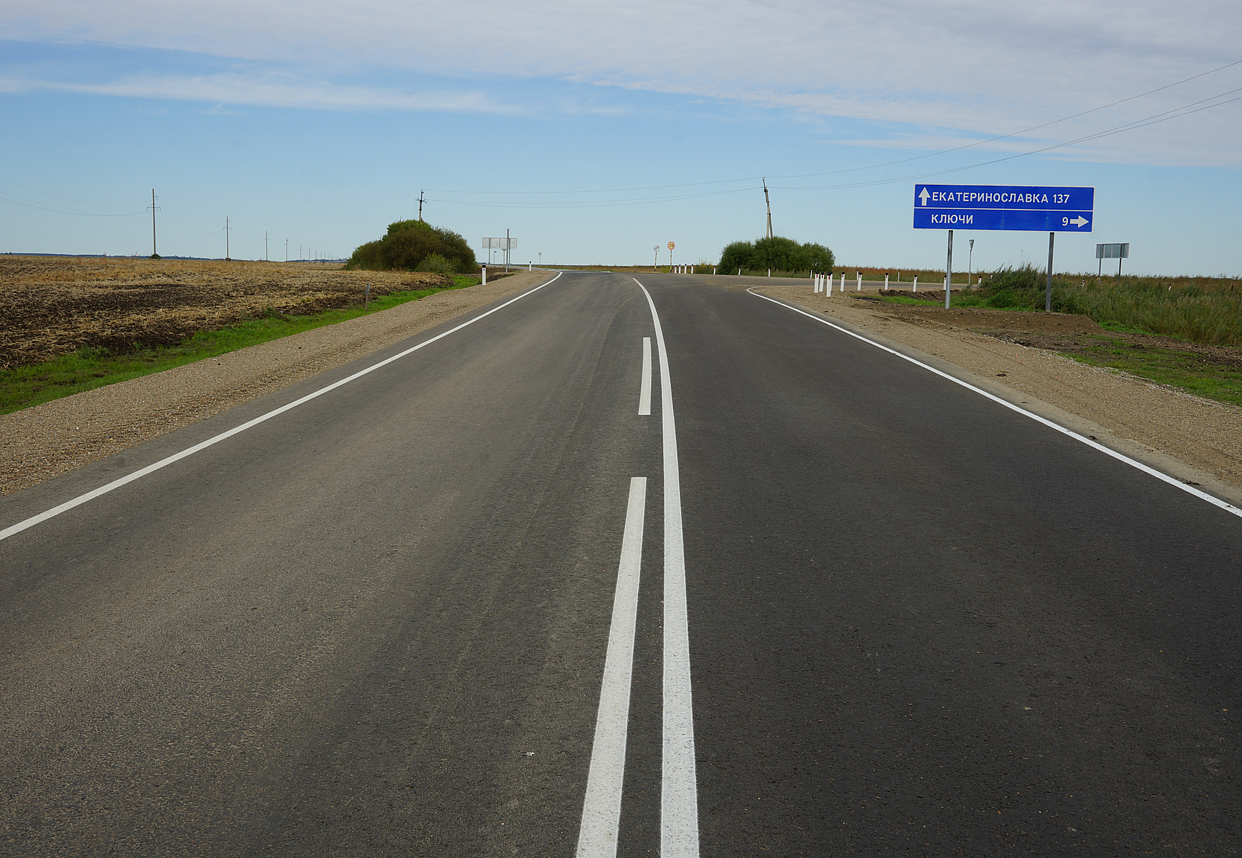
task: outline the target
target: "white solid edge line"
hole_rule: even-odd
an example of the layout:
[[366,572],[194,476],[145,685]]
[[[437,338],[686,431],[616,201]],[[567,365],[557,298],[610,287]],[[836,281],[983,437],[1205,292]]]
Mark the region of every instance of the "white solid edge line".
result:
[[530,295],[559,278],[559,274],[547,282],[453,328],[356,373],[327,386],[168,457],[0,531],[0,541],[119,488],[253,427],[353,381],[462,329]]
[[876,342],[792,305],[748,289],[748,293],[800,314],[918,366],[1039,423],[1198,498],[1214,505],[1238,517],[1242,517],[1242,509],[1202,491],[1160,471],[1063,426],[986,391],[968,382],[948,374],[917,359]]
[[651,410],[652,366],[651,337],[643,337],[642,358],[639,416],[650,416]]
[[647,298],[652,316],[660,369],[664,482],[664,594],[661,819],[661,858],[698,858],[699,848],[696,767],[693,724],[684,548],[678,460],[669,363],[661,325],[652,297],[643,285],[635,279]]
[[578,858],[613,858],[617,851],[625,759],[645,513],[647,478],[634,476],[631,480],[611,623],[577,851]]

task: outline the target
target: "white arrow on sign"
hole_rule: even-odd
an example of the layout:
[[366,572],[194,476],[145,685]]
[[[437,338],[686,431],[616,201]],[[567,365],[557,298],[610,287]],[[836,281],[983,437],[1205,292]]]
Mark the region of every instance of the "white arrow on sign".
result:
[[921,200],[924,207],[926,206],[930,195],[925,186],[919,195],[919,199]]
[[1076,218],[1069,221],[1069,223],[1073,224],[1079,227],[1082,227],[1090,222],[1085,218],[1080,215],[1080,216]]

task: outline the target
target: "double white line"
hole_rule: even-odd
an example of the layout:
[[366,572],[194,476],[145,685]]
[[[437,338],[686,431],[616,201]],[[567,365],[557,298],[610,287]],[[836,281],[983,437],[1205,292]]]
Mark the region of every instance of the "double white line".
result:
[[[635,279],[646,297],[651,311],[659,360],[664,484],[664,619],[662,732],[661,855],[665,858],[697,858],[699,851],[696,774],[691,693],[688,624],[679,470],[669,367],[660,320],[649,292]],[[577,855],[581,858],[611,857],[616,855],[621,804],[647,479],[639,476],[631,480],[619,573]],[[645,341],[643,385],[640,394],[640,413],[650,414],[650,347]]]

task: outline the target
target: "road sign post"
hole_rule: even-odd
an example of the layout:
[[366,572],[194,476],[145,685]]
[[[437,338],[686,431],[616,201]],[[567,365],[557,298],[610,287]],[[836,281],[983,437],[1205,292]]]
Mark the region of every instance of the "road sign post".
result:
[[950,308],[951,285],[952,263],[953,235],[953,229],[948,230],[946,273],[945,290],[945,310]]
[[1080,187],[994,186],[978,185],[914,185],[914,229],[947,229],[949,249],[946,276],[946,309],[950,302],[952,241],[953,229],[1024,231],[1048,231],[1050,235],[1046,307],[1050,310],[1054,236],[1056,232],[1091,232],[1094,219],[1094,188]]
[[1099,273],[1102,277],[1102,260],[1106,258],[1118,258],[1118,277],[1121,277],[1121,260],[1129,257],[1129,243],[1113,243],[1111,244],[1096,244],[1096,256],[1100,261],[1099,266]]

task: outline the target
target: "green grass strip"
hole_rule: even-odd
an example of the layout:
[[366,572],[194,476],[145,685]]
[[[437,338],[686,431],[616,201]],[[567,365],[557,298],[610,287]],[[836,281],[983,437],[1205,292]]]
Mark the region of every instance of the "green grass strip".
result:
[[1198,396],[1242,407],[1242,369],[1205,361],[1193,352],[1132,343],[1105,336],[1092,336],[1090,345],[1085,344],[1070,354],[1074,359],[1090,365],[1116,369],[1161,384],[1177,388]]
[[371,300],[369,306],[330,310],[311,315],[295,316],[273,313],[223,329],[200,332],[174,346],[148,348],[144,347],[118,354],[104,349],[89,347],[44,363],[0,371],[0,414],[5,414],[84,391],[162,371],[295,334],[381,311],[449,289],[465,288],[480,283],[477,277],[455,274],[453,285],[441,288],[395,292]]

